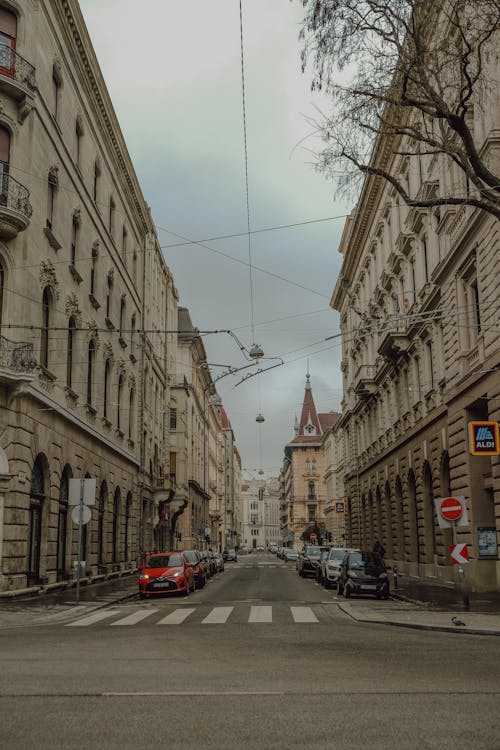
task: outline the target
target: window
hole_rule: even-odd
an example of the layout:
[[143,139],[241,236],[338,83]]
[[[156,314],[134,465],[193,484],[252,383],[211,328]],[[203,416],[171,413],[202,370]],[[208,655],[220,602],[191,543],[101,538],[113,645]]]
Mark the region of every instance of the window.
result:
[[418,356],[415,356],[414,361],[414,403],[421,400],[421,391],[420,370],[420,360]]
[[427,369],[428,381],[428,390],[434,389],[434,383],[433,362],[432,345],[431,341],[427,341],[426,344]]
[[104,374],[103,405],[103,415],[105,419],[108,419],[108,413],[109,391],[109,386],[111,367],[111,362],[109,358],[105,362]]
[[68,468],[64,469],[61,479],[59,496],[58,519],[57,544],[56,561],[56,572],[58,581],[64,580],[66,576],[66,556],[67,534],[68,503],[69,487],[69,483]]
[[134,421],[135,399],[135,390],[132,388],[129,395],[129,427],[128,436],[129,440],[133,440],[134,430],[135,432],[134,425]]
[[109,272],[107,279],[107,285],[106,308],[106,316],[108,319],[110,318],[112,290],[113,282],[113,275]]
[[67,387],[72,388],[73,361],[73,357],[75,345],[76,319],[72,316],[69,320],[68,329],[67,352],[66,382]]
[[3,294],[5,278],[4,275],[4,270],[2,265],[0,262],[0,329],[1,327],[2,322],[3,302]]
[[15,58],[14,53],[16,45],[17,27],[17,16],[4,8],[0,8],[0,70],[2,74],[13,75]]
[[75,127],[75,162],[78,168],[81,166],[82,144],[83,132],[83,128],[82,119],[79,115],[76,120]]
[[59,117],[60,101],[60,93],[62,82],[61,72],[58,65],[54,65],[52,70],[51,101],[51,112],[57,123]]
[[135,339],[136,319],[136,315],[134,314],[131,319],[131,325],[130,348],[130,357],[134,359],[135,359]]
[[42,529],[42,515],[45,498],[45,482],[42,456],[40,455],[36,460],[32,471],[30,491],[29,522],[29,534],[27,570],[27,580],[28,586],[32,585],[38,582],[40,577],[40,560]]
[[41,332],[40,355],[40,365],[48,370],[49,360],[49,329],[50,323],[51,301],[50,289],[46,287],[43,292],[42,303],[42,319]]
[[137,253],[134,249],[133,258],[132,275],[134,283],[136,284],[137,282]]
[[128,234],[125,224],[122,229],[122,251],[124,256],[126,255],[127,251],[127,246]]
[[117,563],[119,559],[119,521],[120,517],[119,513],[120,507],[120,491],[118,487],[115,491],[113,503],[112,537],[112,557],[113,563]]
[[[119,328],[120,338],[122,338],[122,334],[124,321],[125,317],[126,305],[125,295],[122,295],[120,303],[120,313]],[[123,346],[126,346],[126,342],[122,342]]]
[[124,378],[123,374],[120,374],[118,385],[117,404],[117,426],[118,430],[121,430],[121,413],[122,399],[124,383]]
[[98,507],[98,517],[97,540],[97,564],[102,566],[104,562],[105,548],[105,511],[107,499],[107,486],[104,480],[101,485]]
[[460,337],[463,350],[469,350],[476,346],[479,335],[482,329],[480,302],[477,274],[476,256],[474,255],[468,260],[459,280],[459,286],[458,290],[459,300],[459,308],[462,308],[463,314],[462,318],[463,324],[460,328]]
[[92,404],[93,378],[94,365],[95,361],[96,346],[93,338],[89,343],[88,352],[87,375],[87,403],[90,407]]
[[10,142],[10,133],[6,128],[0,127],[0,205],[7,205],[9,189],[9,178]]
[[74,266],[76,262],[77,246],[78,242],[79,220],[78,216],[74,215],[72,220],[71,239],[71,264]]
[[170,472],[170,477],[171,481],[175,486],[176,480],[176,458],[177,454],[174,452],[170,452],[169,456]]
[[115,210],[116,208],[115,203],[113,198],[111,196],[109,206],[109,223],[108,228],[111,235],[113,236],[114,232],[114,224]]
[[170,429],[176,429],[177,427],[177,409],[175,408],[170,408]]
[[91,256],[92,260],[91,260],[90,283],[90,294],[93,298],[95,294],[95,275],[97,263],[98,253],[98,247],[96,243],[93,244]]
[[308,505],[308,522],[314,522],[316,517],[316,506],[314,505]]
[[55,197],[57,189],[57,183],[58,185],[57,176],[55,170],[50,170],[49,172],[47,188],[47,213],[46,224],[47,228],[51,230],[53,226],[55,202]]
[[99,184],[99,180],[101,172],[99,164],[97,160],[94,163],[93,186],[92,194],[94,203],[98,203]]
[[316,499],[315,490],[315,485],[314,481],[309,481],[308,484],[308,499]]

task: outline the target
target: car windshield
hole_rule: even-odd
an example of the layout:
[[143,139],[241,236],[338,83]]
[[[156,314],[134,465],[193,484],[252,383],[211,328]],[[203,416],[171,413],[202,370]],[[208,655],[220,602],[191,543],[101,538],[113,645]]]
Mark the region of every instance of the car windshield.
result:
[[350,554],[349,558],[349,568],[375,568],[379,569],[383,567],[383,563],[381,559],[378,555],[371,552],[358,552]]
[[149,568],[161,568],[181,566],[182,564],[181,556],[178,554],[174,554],[170,555],[164,555],[150,558],[148,565]]
[[312,557],[319,558],[321,553],[321,549],[318,547],[308,547],[310,548],[306,548],[305,553],[307,556]]
[[344,558],[345,550],[341,549],[332,549],[330,552],[329,559],[332,560],[340,561]]
[[183,552],[184,555],[189,562],[194,563],[198,562],[198,555],[196,551],[194,550],[188,550]]

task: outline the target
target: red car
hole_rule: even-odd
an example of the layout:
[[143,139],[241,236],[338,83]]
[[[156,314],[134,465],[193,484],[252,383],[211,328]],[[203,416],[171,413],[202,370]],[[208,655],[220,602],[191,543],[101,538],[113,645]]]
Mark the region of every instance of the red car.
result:
[[192,564],[188,562],[182,552],[174,551],[153,554],[149,556],[144,567],[140,568],[139,583],[139,594],[141,598],[168,593],[182,593],[186,595],[195,590],[195,582]]

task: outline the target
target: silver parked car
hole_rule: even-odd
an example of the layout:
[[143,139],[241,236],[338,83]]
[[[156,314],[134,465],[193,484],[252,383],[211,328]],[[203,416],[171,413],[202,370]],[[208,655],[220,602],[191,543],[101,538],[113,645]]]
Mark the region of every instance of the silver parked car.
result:
[[320,563],[319,581],[327,588],[337,585],[341,564],[346,552],[351,550],[341,547],[332,547],[329,551],[322,556]]
[[294,549],[290,548],[284,548],[283,553],[283,558],[285,562],[292,561],[297,561],[299,556],[298,551]]

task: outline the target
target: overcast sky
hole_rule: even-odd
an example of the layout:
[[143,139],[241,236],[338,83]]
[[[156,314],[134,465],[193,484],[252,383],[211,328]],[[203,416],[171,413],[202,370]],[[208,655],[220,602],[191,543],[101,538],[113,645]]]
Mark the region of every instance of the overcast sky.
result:
[[[182,305],[188,307],[194,324],[201,330],[231,329],[248,349],[252,344],[250,279],[247,236],[207,242],[212,237],[247,231],[240,47],[239,0],[141,0],[141,24],[137,23],[137,0],[79,0],[141,186],[154,218],[167,263],[173,273]],[[324,343],[323,339],[338,332],[338,316],[328,305],[342,261],[337,249],[345,218],[251,235],[252,264],[270,273],[252,269],[255,340],[269,357],[283,357],[285,364],[235,387],[241,376],[224,377],[217,385],[232,424],[246,476],[263,469],[267,477],[278,475],[284,447],[293,437],[294,417],[300,415],[308,362],[317,411],[341,410],[340,340]],[[301,74],[299,32],[302,9],[299,0],[243,0],[243,14],[250,222],[253,230],[345,215],[352,207],[334,199],[334,186],[314,170],[314,154],[321,146],[310,120],[329,108],[328,101],[310,92],[311,73]],[[205,337],[209,362],[245,365],[237,345],[228,335],[220,334]],[[201,240],[206,247],[191,243],[171,248],[183,238]],[[261,426],[254,419],[260,411],[266,419]],[[222,370],[213,367],[214,378]]]

